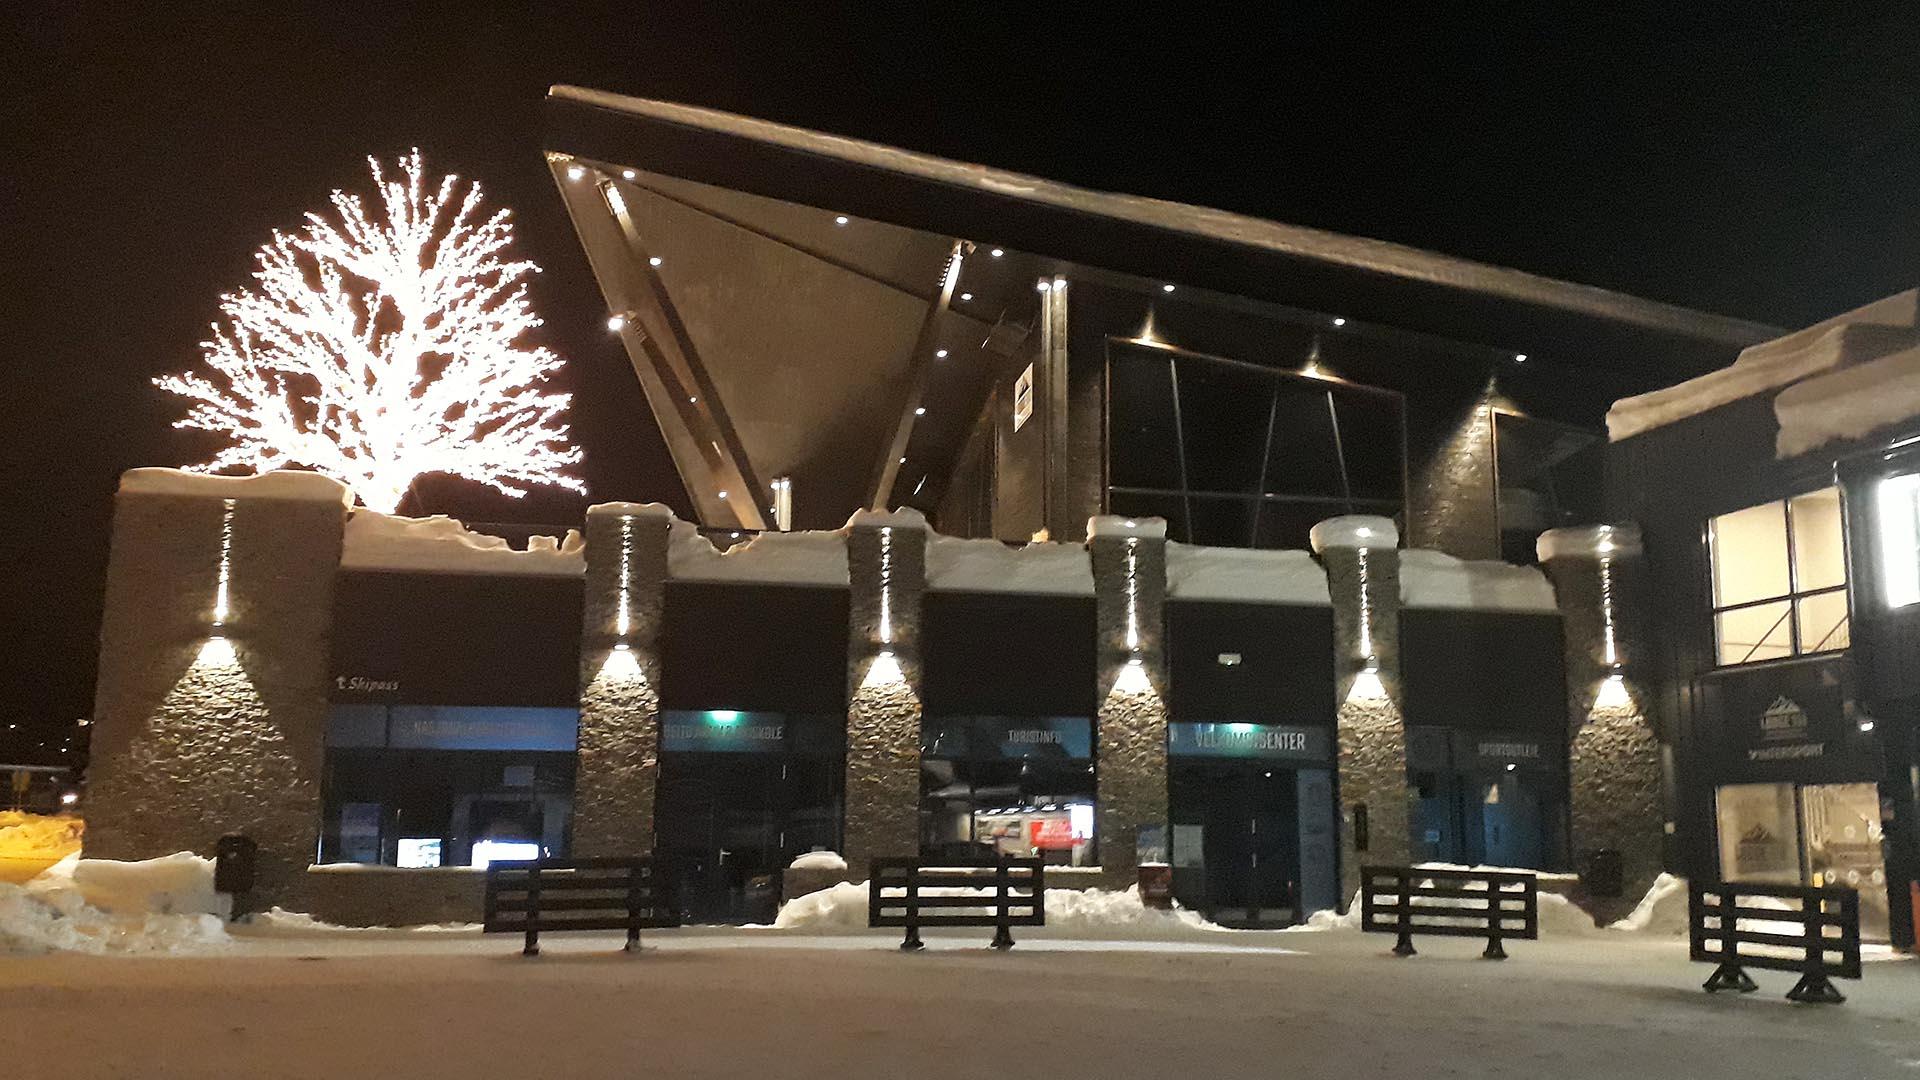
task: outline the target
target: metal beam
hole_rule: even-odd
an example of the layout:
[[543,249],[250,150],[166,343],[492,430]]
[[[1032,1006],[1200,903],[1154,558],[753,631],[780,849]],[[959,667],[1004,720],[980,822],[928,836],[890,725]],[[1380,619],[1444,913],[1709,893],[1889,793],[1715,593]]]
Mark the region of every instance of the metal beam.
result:
[[940,319],[947,310],[956,290],[963,259],[970,245],[961,240],[955,240],[950,251],[947,268],[937,295],[929,305],[907,361],[909,375],[906,394],[890,439],[885,443],[873,474],[872,494],[868,504],[873,510],[884,510],[899,476],[899,468],[912,434],[919,409],[930,381]]

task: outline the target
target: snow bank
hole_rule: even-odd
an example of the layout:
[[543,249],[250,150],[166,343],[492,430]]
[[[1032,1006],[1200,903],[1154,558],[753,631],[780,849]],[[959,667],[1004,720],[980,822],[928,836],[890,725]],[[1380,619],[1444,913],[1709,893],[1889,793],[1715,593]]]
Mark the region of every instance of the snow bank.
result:
[[1167,594],[1170,598],[1327,606],[1331,603],[1325,572],[1308,552],[1296,550],[1268,550],[1206,547],[1169,542],[1166,557]]
[[1451,609],[1555,613],[1559,611],[1551,583],[1538,567],[1523,567],[1492,560],[1462,560],[1438,551],[1411,549],[1402,552],[1400,563],[1401,600],[1406,608]]
[[169,468],[146,467],[128,470],[122,474],[118,490],[122,494],[232,498],[250,498],[326,502],[351,506],[352,492],[344,483],[317,473],[294,470],[277,470],[249,476],[216,476]]
[[1095,593],[1089,554],[1082,545],[1045,542],[1034,542],[1016,548],[994,539],[961,539],[935,535],[930,537],[926,554],[926,579],[929,590],[1090,596]]
[[1883,299],[1796,332],[1745,348],[1731,366],[1670,387],[1616,402],[1606,415],[1611,440],[1617,441],[1853,363],[1882,356],[1903,346],[1887,344],[1920,327],[1920,290],[1911,290]]
[[1623,558],[1640,554],[1642,549],[1639,529],[1633,525],[1597,525],[1593,526],[1555,528],[1542,533],[1536,541],[1536,555],[1543,565],[1556,558],[1569,557],[1596,558],[1600,556]]
[[680,580],[709,581],[734,581],[847,587],[848,574],[844,532],[765,532],[721,552],[690,523],[675,519],[670,523],[668,554],[669,577]]
[[1317,523],[1310,531],[1310,545],[1315,553],[1324,553],[1327,549],[1388,548],[1397,547],[1399,539],[1396,523],[1390,518],[1373,515],[1342,515]]
[[312,934],[351,934],[356,935],[414,933],[476,933],[482,930],[481,923],[450,923],[424,924],[402,927],[354,927],[328,923],[305,913],[293,912],[274,906],[267,911],[253,914],[247,918],[244,937],[301,936]]
[[[1182,909],[1167,910],[1145,907],[1135,886],[1124,891],[1061,889],[1046,889],[1046,924],[1049,929],[1082,930],[1123,930],[1154,933],[1226,932],[1194,912]],[[866,929],[869,907],[867,882],[842,883],[795,898],[781,907],[772,928],[787,930]],[[954,888],[926,889],[924,895],[962,896],[984,891]]]
[[788,869],[839,872],[847,870],[848,865],[844,857],[833,851],[810,851],[796,856],[790,864]]
[[1859,439],[1880,428],[1920,416],[1920,344],[1871,361],[1841,368],[1786,388],[1774,399],[1773,408],[1779,426],[1776,438],[1776,456],[1781,459],[1794,457],[1835,441]]
[[575,576],[584,574],[584,542],[578,530],[568,530],[563,540],[548,536],[531,536],[527,551],[514,550],[504,538],[473,532],[458,520],[442,515],[425,518],[406,518],[363,509],[355,510],[346,523],[341,565],[346,568],[456,573]]
[[92,953],[181,953],[223,948],[228,942],[222,915],[223,901],[212,890],[212,860],[181,853],[142,862],[86,860],[71,856],[23,886],[0,884],[0,954],[56,950]]
[[1687,935],[1689,897],[1687,880],[1662,871],[1630,914],[1608,926],[1610,930],[1674,937]]

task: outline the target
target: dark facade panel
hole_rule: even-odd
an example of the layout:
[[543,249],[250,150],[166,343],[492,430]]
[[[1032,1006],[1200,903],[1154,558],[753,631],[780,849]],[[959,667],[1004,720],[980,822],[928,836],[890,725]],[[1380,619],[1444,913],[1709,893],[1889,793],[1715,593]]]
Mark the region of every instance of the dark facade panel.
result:
[[580,578],[351,571],[337,577],[331,643],[334,702],[573,707],[578,703],[583,584]]
[[669,710],[730,710],[844,714],[847,704],[846,670],[849,635],[849,599],[846,590],[795,586],[669,581],[664,590],[664,625],[661,648],[661,708]]
[[927,715],[1090,716],[1097,710],[1095,600],[1091,597],[953,592],[930,592],[924,595],[920,643],[923,669],[923,705]]
[[1409,725],[1444,726],[1467,730],[1551,733],[1557,739],[1564,737],[1568,713],[1561,618],[1555,614],[1419,609],[1401,611],[1400,657],[1405,719]]
[[1180,723],[1242,723],[1332,726],[1336,711],[1332,609],[1328,607],[1175,600],[1166,605],[1169,640],[1170,685],[1170,719]]

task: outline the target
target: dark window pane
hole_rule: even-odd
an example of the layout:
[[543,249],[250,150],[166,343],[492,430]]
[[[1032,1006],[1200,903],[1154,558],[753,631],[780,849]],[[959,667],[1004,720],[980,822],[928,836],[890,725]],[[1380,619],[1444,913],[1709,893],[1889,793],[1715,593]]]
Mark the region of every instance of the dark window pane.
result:
[[1353,497],[1357,499],[1382,499],[1397,502],[1403,499],[1403,453],[1400,402],[1396,397],[1335,387],[1334,394],[1341,444]]
[[1179,378],[1179,407],[1187,451],[1189,490],[1252,494],[1258,491],[1262,454],[1264,450],[1273,376],[1261,371],[1194,357],[1181,357],[1176,361]]
[[1260,503],[1254,499],[1208,497],[1196,494],[1191,500],[1192,514],[1191,543],[1228,547],[1244,547],[1252,545]]
[[1339,497],[1344,494],[1325,386],[1306,381],[1282,378],[1277,385],[1273,441],[1265,490],[1269,493]]
[[1109,496],[1109,513],[1126,517],[1160,517],[1167,521],[1169,539],[1191,543],[1182,498],[1177,495],[1146,495],[1115,491]]
[[1117,486],[1147,487],[1173,489],[1180,486],[1169,358],[1151,351],[1115,346],[1110,355],[1110,411],[1111,482]]
[[1496,412],[1494,418],[1498,479],[1498,509],[1503,555],[1509,561],[1527,564],[1535,561],[1535,540],[1541,532],[1554,527],[1597,522],[1602,512],[1602,484],[1605,441],[1597,432]]
[[1309,534],[1312,527],[1321,521],[1345,512],[1341,506],[1334,504],[1293,503],[1271,502],[1262,507],[1254,547],[1304,549],[1309,546]]

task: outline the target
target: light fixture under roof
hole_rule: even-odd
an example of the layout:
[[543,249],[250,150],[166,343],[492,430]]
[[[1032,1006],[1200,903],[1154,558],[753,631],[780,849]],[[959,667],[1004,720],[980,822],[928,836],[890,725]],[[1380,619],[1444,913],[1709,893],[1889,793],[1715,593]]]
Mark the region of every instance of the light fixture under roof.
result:
[[1168,293],[1175,291],[1175,285],[1171,283],[1166,283],[1162,285],[1162,291]]
[[1344,326],[1346,322],[1345,317],[1334,317],[1331,321],[1333,326],[1337,327]]
[[1044,280],[1042,280],[1036,283],[1036,290],[1043,292],[1048,292],[1051,288],[1051,282]]
[[924,416],[927,411],[925,407],[917,407],[915,410],[915,416]]
[[723,500],[728,498],[728,493],[725,489],[717,491],[718,498],[723,499]]
[[584,167],[577,164],[573,164],[568,167],[567,172],[568,179],[577,181],[584,177],[586,171]]
[[836,225],[841,226],[846,226],[849,222],[850,219],[845,215],[837,215],[834,220]]
[[970,292],[964,292],[960,294],[960,299],[963,301],[971,301],[974,295]]
[[899,464],[905,464],[909,460],[905,457],[901,457],[899,460]]
[[935,355],[936,359],[944,359],[949,355],[948,350],[943,348],[936,350]]
[[636,178],[636,170],[629,168],[622,170],[622,177],[627,180],[632,180]]
[[992,257],[998,258],[1004,256],[1004,250],[998,247],[991,249],[990,253]]
[[657,267],[661,266],[663,261],[661,257],[657,256],[653,256],[648,259],[649,265],[653,267]]
[[1513,360],[1517,363],[1523,363],[1527,361],[1528,355],[1524,353],[1516,353]]
[[613,314],[607,318],[606,325],[608,330],[616,333],[621,331],[626,327],[627,320],[624,314]]

